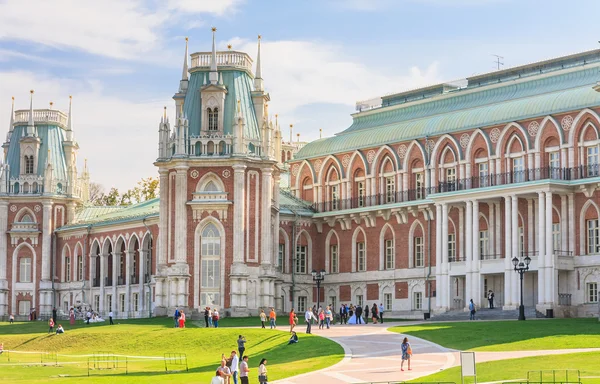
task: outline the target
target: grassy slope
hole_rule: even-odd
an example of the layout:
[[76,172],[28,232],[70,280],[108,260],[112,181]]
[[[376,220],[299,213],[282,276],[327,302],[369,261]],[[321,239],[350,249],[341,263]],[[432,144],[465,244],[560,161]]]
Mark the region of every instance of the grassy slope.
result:
[[401,326],[390,328],[391,331],[415,336],[441,345],[445,347],[461,350],[490,351],[540,350],[549,349],[594,348],[600,347],[600,324],[596,318],[591,319],[559,319],[518,322],[514,321],[478,322],[435,323],[411,326]]
[[[593,353],[572,354],[534,357],[517,359],[504,360],[477,364],[477,382],[487,382],[520,379],[526,379],[528,370],[563,370],[562,373],[557,371],[557,378],[564,380],[564,370],[569,369],[579,369],[582,377],[591,376],[600,376],[600,352],[591,352]],[[415,382],[452,382],[461,383],[460,367],[456,367],[429,376],[418,378]],[[580,382],[588,384],[600,384],[600,379],[594,378],[582,378]],[[416,360],[419,356],[415,356]]]
[[[288,332],[257,329],[235,329],[231,328],[213,329],[190,327],[183,329],[173,329],[170,319],[151,319],[153,320],[123,321],[114,326],[92,324],[88,326],[80,324],[73,327],[67,326],[65,335],[47,335],[47,325],[42,322],[24,323],[12,325],[0,322],[0,342],[4,342],[4,348],[23,351],[49,351],[65,354],[88,354],[100,352],[139,356],[161,356],[167,352],[181,352],[187,354],[190,372],[164,375],[164,362],[149,361],[128,363],[130,374],[126,376],[123,370],[92,372],[94,383],[155,383],[208,382],[219,364],[221,353],[229,354],[236,346],[236,340],[240,332],[246,336],[251,375],[255,376],[259,360],[264,357],[269,360],[269,375],[271,379],[278,379],[326,367],[336,363],[343,357],[343,349],[337,344],[324,338],[310,335],[301,335],[299,344],[287,346]],[[60,356],[60,361],[81,361],[76,365],[64,365],[60,367],[13,367],[3,366],[0,370],[0,381],[20,383],[45,383],[49,377],[66,374],[87,379],[87,360]],[[20,362],[39,361],[39,355],[12,354],[11,363]],[[73,382],[73,378],[55,378],[53,382]],[[0,357],[0,364],[7,364],[7,353]]]

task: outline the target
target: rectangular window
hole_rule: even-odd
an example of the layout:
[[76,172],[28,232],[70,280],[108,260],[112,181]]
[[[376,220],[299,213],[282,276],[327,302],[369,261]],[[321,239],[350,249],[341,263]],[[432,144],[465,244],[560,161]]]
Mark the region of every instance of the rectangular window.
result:
[[71,280],[71,258],[69,257],[68,256],[65,260],[65,280],[66,282],[70,282]]
[[600,253],[600,240],[598,223],[598,219],[587,220],[588,238],[587,237],[588,246],[588,254],[595,254]]
[[63,308],[62,308],[64,313],[69,313],[69,303],[68,301],[64,301],[63,304]]
[[278,253],[277,266],[277,268],[279,271],[283,271],[283,263],[285,255],[285,244],[279,244]]
[[414,292],[414,310],[421,310],[422,308],[422,292]]
[[82,281],[83,279],[83,258],[82,256],[78,256],[78,281]]
[[356,299],[357,305],[362,307],[363,305],[363,295],[356,295]]
[[388,269],[394,269],[394,245],[393,240],[385,240],[385,268]]
[[446,171],[446,177],[447,189],[448,191],[452,191],[456,190],[456,169],[454,168],[447,168]]
[[560,161],[559,152],[552,152],[550,153],[549,154],[549,168],[550,178],[555,179],[559,179],[560,177]]
[[336,296],[330,296],[329,298],[329,302],[330,308],[332,312],[333,313],[335,313],[336,312],[337,304]]
[[330,246],[331,264],[331,273],[338,273],[339,271],[339,262],[338,249],[338,245],[336,244],[337,245],[332,245]]
[[29,283],[32,282],[32,276],[31,269],[32,267],[31,262],[31,258],[29,257],[24,257],[20,259],[19,271],[20,269],[19,282],[25,283]]
[[356,186],[357,192],[357,199],[358,207],[364,207],[365,205],[365,193],[364,182],[360,181],[362,182],[357,182]]
[[331,187],[331,208],[332,210],[336,210],[340,207],[338,207],[339,203],[339,193],[338,186],[336,185],[332,186]]
[[488,230],[484,230],[479,232],[479,249],[480,259],[485,260],[489,252],[489,239]]
[[125,273],[125,257],[122,253],[122,255],[119,255],[119,274],[118,276],[119,284],[124,284],[124,278],[123,274]]
[[100,310],[100,297],[99,295],[95,295],[94,298],[94,310],[97,312],[101,311]]
[[415,193],[416,199],[422,199],[424,196],[424,181],[423,174],[421,173],[415,173]]
[[423,267],[424,265],[424,250],[423,237],[414,237],[414,266],[417,267]]
[[126,309],[125,308],[125,294],[120,294],[119,297],[119,311],[122,313],[124,313]]
[[299,313],[305,312],[306,311],[307,303],[307,297],[305,296],[299,296],[298,299],[298,307],[296,312]]
[[513,158],[513,179],[515,183],[524,182],[525,180],[524,159],[523,157]]
[[305,274],[306,272],[307,250],[307,246],[303,245],[300,245],[296,247],[295,273]]
[[31,156],[25,156],[25,173],[28,174],[33,174],[34,163],[34,159],[32,154]]
[[586,292],[587,290],[587,302],[590,303],[598,303],[598,283],[593,282],[595,283],[589,283],[588,282]]
[[392,309],[392,294],[390,293],[384,293],[384,310],[387,311],[391,311]]
[[482,187],[486,187],[490,185],[489,180],[489,175],[488,164],[489,163],[485,162],[483,163],[479,163],[479,186]]
[[390,176],[385,178],[386,190],[386,203],[391,203],[395,202],[395,178],[394,176]]
[[18,314],[21,315],[30,315],[31,309],[31,301],[19,301],[18,310]]
[[552,226],[553,246],[555,252],[559,250],[561,250],[561,238],[560,223],[553,223]]
[[522,226],[518,228],[518,232],[519,240],[518,246],[519,258],[524,252],[524,229]]
[[201,288],[219,288],[220,284],[220,260],[209,259],[207,260],[202,260],[201,269]]
[[110,295],[106,295],[106,307],[108,311],[111,311],[112,309],[112,295],[108,294]]
[[451,262],[457,261],[456,256],[456,241],[455,234],[449,234],[448,237],[448,261]]
[[365,243],[363,242],[358,242],[357,245],[357,270],[360,271],[365,271],[366,269],[366,257],[365,253],[366,253],[365,247]]
[[211,131],[217,131],[218,129],[218,108],[212,108],[214,109],[209,108],[207,111],[208,115],[208,120],[209,125],[208,130]]
[[138,304],[139,295],[138,293],[134,293],[133,296],[133,310],[137,312],[139,309],[139,302]]
[[587,173],[588,177],[597,176],[600,174],[598,167],[599,159],[599,155],[598,146],[591,147],[587,147]]

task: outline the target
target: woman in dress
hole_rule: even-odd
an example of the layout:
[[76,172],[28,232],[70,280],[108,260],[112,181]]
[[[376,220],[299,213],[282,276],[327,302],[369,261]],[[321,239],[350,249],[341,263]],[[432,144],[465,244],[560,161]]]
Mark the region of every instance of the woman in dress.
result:
[[268,384],[267,371],[266,365],[267,363],[267,359],[263,358],[260,362],[258,370],[259,378],[259,383],[264,384]]
[[75,313],[73,308],[71,308],[69,313],[70,323],[71,326],[75,325]]
[[377,324],[379,318],[378,313],[378,308],[376,303],[374,303],[371,310],[372,318],[372,320],[373,324]]
[[401,371],[404,371],[403,366],[405,361],[408,361],[408,370],[411,370],[410,364],[410,360],[412,355],[412,349],[407,337],[405,337],[401,345],[402,358],[401,365]]
[[297,318],[293,308],[292,308],[290,312],[289,319],[290,329],[290,333],[292,333],[297,323]]
[[185,315],[183,311],[180,311],[179,324],[179,328],[184,328],[185,326]]

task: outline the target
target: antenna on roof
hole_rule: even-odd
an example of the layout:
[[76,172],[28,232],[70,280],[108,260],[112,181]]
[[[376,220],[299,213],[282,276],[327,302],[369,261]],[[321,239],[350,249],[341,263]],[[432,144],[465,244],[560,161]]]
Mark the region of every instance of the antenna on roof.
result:
[[505,64],[499,60],[504,59],[504,57],[494,54],[491,55],[496,57],[496,60],[493,62],[496,64],[497,68],[497,70],[500,70],[500,66],[502,66]]

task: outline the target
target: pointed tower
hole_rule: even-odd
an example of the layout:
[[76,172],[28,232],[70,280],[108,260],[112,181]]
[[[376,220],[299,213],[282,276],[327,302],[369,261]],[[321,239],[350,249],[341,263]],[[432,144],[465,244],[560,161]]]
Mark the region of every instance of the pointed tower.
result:
[[5,143],[3,143],[2,147],[4,150],[4,156],[3,160],[5,163],[8,155],[8,150],[10,145],[10,141],[13,133],[14,127],[14,97],[12,97],[11,114],[9,126],[9,130],[8,130]]
[[71,196],[75,195],[79,192],[77,186],[78,180],[78,176],[76,164],[77,160],[77,152],[79,148],[78,144],[74,139],[74,122],[73,117],[72,96],[69,96],[69,110],[68,114],[65,139],[63,143],[63,147],[65,154],[65,158],[67,170],[67,194]]
[[28,124],[26,130],[26,136],[33,137],[35,133],[34,117],[33,108],[33,98],[34,90],[30,90],[30,102],[29,115]]
[[69,110],[67,126],[66,133],[66,140],[69,141],[73,141],[73,121],[72,100],[72,96],[69,96]]
[[263,92],[264,90],[264,82],[262,78],[261,61],[261,35],[258,35],[258,49],[256,63],[256,69],[254,81],[254,85],[255,91],[258,91]]
[[182,72],[182,77],[180,81],[179,92],[180,93],[186,93],[188,88],[188,37],[186,37],[185,40],[186,41],[185,48],[184,60]]
[[217,30],[214,26],[212,29],[212,47],[211,62],[209,76],[209,80],[211,84],[216,85],[218,81],[217,58],[216,52],[215,35]]
[[84,167],[79,180],[80,184],[80,188],[81,190],[80,194],[81,199],[84,204],[90,202],[90,176],[88,168],[87,159],[84,159]]

